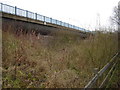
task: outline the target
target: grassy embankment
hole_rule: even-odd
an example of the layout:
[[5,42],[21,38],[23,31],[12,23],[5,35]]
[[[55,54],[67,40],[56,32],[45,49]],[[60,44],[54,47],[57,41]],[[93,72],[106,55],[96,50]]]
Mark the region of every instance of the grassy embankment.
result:
[[10,32],[5,32],[3,30],[3,68],[3,87],[11,88],[9,87],[20,88],[22,87],[27,88],[31,88],[36,87],[34,88],[59,87],[74,87],[72,88],[79,87],[83,87],[86,85],[93,75],[93,69],[96,68],[101,68],[109,61],[112,56],[116,53],[117,47],[116,35],[114,34],[108,33],[104,34],[102,33],[98,33],[85,39],[81,39],[79,35],[76,35],[71,33],[67,31],[59,31],[55,34],[51,36],[47,36],[45,37],[41,35],[41,36],[37,37],[33,34],[26,35],[20,34],[22,35],[18,36]]

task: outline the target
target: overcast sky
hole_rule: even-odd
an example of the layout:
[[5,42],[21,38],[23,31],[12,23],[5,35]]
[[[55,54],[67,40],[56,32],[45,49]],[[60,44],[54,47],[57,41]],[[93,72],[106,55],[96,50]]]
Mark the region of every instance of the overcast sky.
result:
[[102,26],[108,26],[109,24],[109,17],[112,15],[114,6],[118,6],[117,5],[120,0],[0,0],[0,2],[11,5],[16,6],[23,9],[38,13],[42,15],[43,15],[54,18],[55,19],[61,20],[77,26],[89,29],[93,29],[98,25],[95,23],[99,21]]

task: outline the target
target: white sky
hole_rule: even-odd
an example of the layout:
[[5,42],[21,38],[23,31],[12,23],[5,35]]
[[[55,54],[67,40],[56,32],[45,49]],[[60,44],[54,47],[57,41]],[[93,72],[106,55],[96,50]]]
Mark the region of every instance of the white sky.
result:
[[10,5],[19,7],[20,8],[34,12],[37,12],[39,14],[63,21],[83,28],[90,29],[90,30],[95,28],[97,24],[96,23],[98,19],[98,15],[96,14],[99,14],[100,22],[101,25],[104,26],[108,26],[109,24],[109,17],[112,15],[114,6],[118,6],[117,5],[120,0],[0,0],[2,3]]

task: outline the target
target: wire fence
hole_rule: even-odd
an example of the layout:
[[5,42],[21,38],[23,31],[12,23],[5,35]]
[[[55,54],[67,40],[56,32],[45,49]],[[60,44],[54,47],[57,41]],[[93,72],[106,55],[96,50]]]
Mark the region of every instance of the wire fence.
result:
[[118,62],[119,61],[115,58],[119,57],[120,53],[116,53],[110,61],[110,62],[107,63],[100,71],[95,74],[95,75],[84,88],[84,90],[85,90],[89,88],[99,88],[97,87],[101,88],[105,88],[107,85],[108,82],[109,84],[109,79],[111,78],[112,74],[113,70],[114,72],[115,67]]
[[90,31],[83,28],[78,27],[74,25],[72,25],[68,23],[64,22],[54,19],[53,19],[49,17],[48,17],[35,13],[25,10],[15,7],[17,6],[14,7],[6,4],[0,3],[0,11],[3,12],[11,14],[20,16],[28,18],[37,20],[45,22],[54,24],[66,27],[75,29],[87,32],[91,32]]

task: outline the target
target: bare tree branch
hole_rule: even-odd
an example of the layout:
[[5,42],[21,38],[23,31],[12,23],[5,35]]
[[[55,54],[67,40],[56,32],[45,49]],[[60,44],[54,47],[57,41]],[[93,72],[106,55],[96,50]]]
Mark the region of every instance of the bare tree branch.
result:
[[120,18],[119,17],[120,13],[120,9],[116,6],[115,5],[113,13],[113,17],[110,17],[111,20],[116,24],[120,25]]

